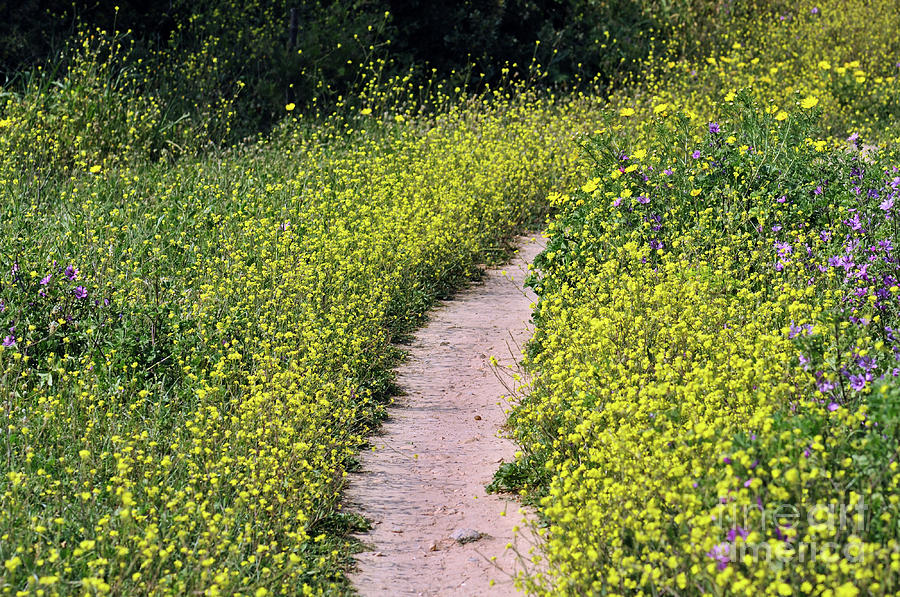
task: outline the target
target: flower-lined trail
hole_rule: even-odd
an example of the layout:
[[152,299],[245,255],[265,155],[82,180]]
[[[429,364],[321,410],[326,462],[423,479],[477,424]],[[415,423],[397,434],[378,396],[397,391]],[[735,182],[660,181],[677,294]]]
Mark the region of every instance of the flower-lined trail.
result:
[[[513,528],[522,521],[519,502],[509,496],[486,495],[485,490],[501,460],[513,460],[514,444],[497,435],[506,418],[501,397],[507,391],[492,370],[491,357],[496,357],[503,365],[517,362],[530,333],[528,328],[534,296],[521,288],[532,260],[542,247],[541,237],[527,237],[510,265],[488,271],[482,281],[436,309],[427,325],[417,333],[406,363],[399,370],[398,382],[406,394],[398,398],[380,434],[371,440],[375,450],[363,454],[361,472],[352,476],[347,494],[350,504],[374,523],[374,528],[360,538],[373,550],[358,555],[359,567],[353,579],[361,595],[515,595],[512,578],[518,566],[516,553],[506,545],[515,541]],[[484,535],[479,540],[461,544],[450,537],[458,529],[472,529]],[[517,550],[526,555],[529,547],[520,541]]]

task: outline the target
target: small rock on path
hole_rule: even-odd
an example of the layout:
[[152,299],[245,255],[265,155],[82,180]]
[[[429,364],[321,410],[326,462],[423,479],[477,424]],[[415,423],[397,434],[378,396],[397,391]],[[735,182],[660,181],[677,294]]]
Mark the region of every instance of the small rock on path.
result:
[[480,539],[484,537],[482,533],[473,529],[458,529],[450,535],[450,538],[461,544],[469,543]]

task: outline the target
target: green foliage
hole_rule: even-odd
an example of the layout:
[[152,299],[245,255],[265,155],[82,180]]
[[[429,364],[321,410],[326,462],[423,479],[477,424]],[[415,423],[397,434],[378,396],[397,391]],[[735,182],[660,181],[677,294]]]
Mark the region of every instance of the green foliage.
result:
[[[887,563],[899,547],[896,522],[897,465],[877,466],[895,458],[898,302],[895,201],[900,180],[893,151],[865,152],[855,136],[845,142],[825,138],[816,102],[806,97],[793,115],[760,107],[743,91],[727,102],[714,123],[676,113],[637,123],[609,117],[605,128],[585,145],[597,168],[578,192],[553,199],[559,210],[548,226],[549,240],[531,283],[541,298],[533,318],[537,327],[527,363],[534,378],[511,417],[522,452],[521,465],[498,474],[497,482],[533,483],[535,478],[508,474],[520,470],[544,470],[540,487],[526,487],[541,505],[546,570],[524,578],[531,590],[565,593],[652,592],[759,594],[767,587],[813,595],[837,586],[873,594],[892,594],[900,581]],[[839,523],[825,515],[841,508],[852,513]],[[789,524],[783,513],[798,514]]]
[[140,62],[134,59],[134,42],[123,35],[108,35],[102,31],[93,31],[73,40],[65,49],[54,71],[38,67],[22,75],[0,98],[0,147],[11,156],[16,156],[18,171],[37,182],[48,176],[66,176],[75,171],[99,170],[133,163],[171,159],[183,154],[209,149],[227,136],[233,114],[230,100],[220,98],[215,106],[206,106],[206,113],[172,113],[173,106],[151,90]]
[[[434,300],[474,276],[487,251],[541,213],[545,190],[576,169],[571,133],[591,125],[591,102],[497,91],[460,100],[436,91],[428,103],[444,109],[415,115],[416,85],[395,80],[354,102],[379,108],[349,109],[314,125],[296,110],[267,139],[222,151],[173,150],[178,159],[158,160],[164,148],[183,134],[202,136],[188,117],[165,129],[166,117],[143,93],[117,40],[89,39],[57,85],[38,78],[21,95],[9,96],[0,124],[0,182],[0,386],[2,390],[0,459],[0,589],[44,594],[345,593],[353,541],[346,535],[361,522],[341,512],[340,495],[345,475],[383,413],[399,351],[391,342],[409,332]],[[44,140],[42,151],[32,155],[30,142]]]
[[0,28],[0,69],[15,80],[16,73],[42,63],[63,74],[73,56],[65,46],[78,44],[81,30],[125,32],[135,41],[127,63],[115,68],[135,71],[141,93],[154,97],[168,120],[192,119],[191,129],[205,141],[231,141],[269,129],[283,114],[283,106],[293,102],[323,116],[360,91],[364,74],[373,63],[384,80],[412,73],[420,85],[436,78],[477,92],[482,86],[524,79],[543,85],[604,86],[642,68],[644,58],[657,52],[666,41],[693,40],[679,50],[690,55],[715,45],[723,27],[733,15],[725,4],[691,0],[673,3],[650,0],[514,0],[510,2],[480,3],[464,0],[444,4],[414,0],[349,0],[340,2],[271,0],[248,2],[122,2],[115,8],[101,3],[53,1],[44,3],[29,1],[8,7]]

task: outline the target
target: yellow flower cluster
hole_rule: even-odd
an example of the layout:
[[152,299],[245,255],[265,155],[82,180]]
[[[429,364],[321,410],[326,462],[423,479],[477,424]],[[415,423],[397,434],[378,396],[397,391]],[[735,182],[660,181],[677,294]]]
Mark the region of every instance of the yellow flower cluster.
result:
[[718,440],[770,414],[774,404],[790,395],[784,365],[791,345],[782,334],[772,331],[786,306],[783,299],[742,283],[740,254],[758,250],[748,238],[699,261],[677,252],[665,253],[655,271],[642,265],[651,250],[629,243],[620,255],[593,263],[590,257],[576,280],[543,297],[536,315],[541,324],[536,341],[541,349],[530,364],[541,372],[535,401],[528,398],[516,414],[516,424],[525,429],[542,429],[549,420],[560,426],[551,444],[536,436],[531,444],[546,449],[551,482],[540,504],[549,521],[546,551],[552,576],[551,586],[561,593],[617,591],[627,595],[649,585],[676,587],[676,577],[687,575],[693,585],[706,573],[706,567],[691,568],[720,538],[708,529],[715,524],[691,485],[710,475],[710,465],[724,448]]
[[231,107],[233,98],[222,98],[214,105],[198,105],[193,108],[209,117],[206,122],[186,114],[172,120],[171,108],[147,89],[152,87],[147,73],[131,60],[134,42],[121,35],[99,30],[78,36],[67,48],[64,76],[53,80],[53,74],[39,67],[28,77],[23,77],[25,84],[5,91],[0,102],[0,151],[16,159],[19,171],[39,178],[77,171],[99,172],[101,163],[122,164],[144,159],[169,158],[224,137],[234,116]]
[[[802,224],[788,243],[740,226],[749,222],[791,220],[790,209],[757,190],[746,205],[728,207],[723,188],[695,193],[667,184],[645,204],[649,217],[631,221],[621,212],[643,208],[639,200],[626,210],[624,202],[638,194],[623,192],[622,170],[589,181],[576,195],[556,199],[562,213],[549,227],[550,240],[533,282],[540,296],[528,367],[538,375],[511,416],[523,451],[520,465],[540,468],[533,477],[546,527],[537,530],[545,540],[535,573],[521,580],[531,591],[559,594],[792,594],[829,595],[892,594],[900,588],[900,542],[896,536],[900,483],[895,446],[884,439],[895,427],[897,385],[885,380],[868,399],[875,362],[888,364],[882,381],[897,375],[879,323],[892,308],[890,288],[876,296],[875,276],[869,284],[871,298],[851,310],[841,286],[847,254],[804,266],[787,257],[802,249],[811,256],[828,254],[830,239],[855,224],[851,218],[817,233]],[[664,211],[663,226],[677,229],[662,241],[639,242],[655,232],[653,208]],[[680,192],[689,215],[678,223],[679,200],[661,201]],[[689,185],[698,182],[702,166],[688,171]],[[799,159],[814,159],[816,148],[807,146]],[[825,343],[817,360],[812,338]],[[712,195],[697,210],[694,201]],[[825,370],[810,369],[811,358]]]
[[[247,595],[327,593],[347,589],[343,574],[352,547],[344,532],[359,521],[341,512],[339,496],[348,468],[381,414],[398,354],[391,341],[409,331],[434,299],[476,272],[475,265],[489,260],[505,237],[542,212],[541,201],[553,181],[576,172],[571,134],[589,125],[588,104],[520,95],[513,99],[498,92],[421,117],[411,113],[331,119],[323,126],[309,127],[295,111],[267,142],[166,165],[111,158],[100,168],[93,156],[68,176],[36,178],[13,152],[0,157],[0,319],[1,463],[0,485],[0,594],[170,594]],[[69,159],[68,149],[52,145],[45,163]]]
[[[543,546],[532,555],[536,566],[519,580],[532,593],[571,595],[882,595],[900,592],[898,429],[898,277],[896,198],[900,197],[896,149],[897,40],[870,23],[895,22],[893,3],[825,2],[812,9],[736,22],[731,50],[699,59],[650,58],[642,78],[612,94],[607,130],[585,145],[597,168],[572,194],[554,196],[546,251],[538,258],[532,282],[540,297],[526,366],[534,380],[520,389],[510,422],[521,451],[514,466],[500,471],[541,508]],[[862,141],[881,143],[876,152]]]
[[718,47],[709,54],[697,57],[684,57],[683,40],[679,36],[643,62],[634,77],[622,82],[609,99],[626,111],[637,110],[640,115],[659,114],[666,105],[706,120],[719,117],[721,103],[731,101],[734,90],[749,89],[760,105],[786,114],[799,102],[808,109],[818,105],[824,112],[824,124],[836,134],[845,136],[851,132],[878,137],[890,131],[896,134],[900,107],[897,100],[900,91],[900,41],[886,32],[900,28],[900,13],[892,0],[861,1],[825,0],[813,4],[789,6],[758,1],[757,7],[737,12],[719,28],[724,31]]

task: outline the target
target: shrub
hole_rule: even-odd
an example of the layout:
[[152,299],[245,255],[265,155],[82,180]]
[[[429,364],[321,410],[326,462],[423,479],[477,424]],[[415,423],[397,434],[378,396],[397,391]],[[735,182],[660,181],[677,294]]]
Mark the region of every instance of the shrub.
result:
[[416,324],[435,297],[466,281],[507,236],[540,213],[544,190],[574,167],[570,133],[589,122],[588,104],[524,95],[509,100],[501,94],[471,99],[431,116],[354,114],[314,127],[291,115],[270,139],[235,151],[183,157],[172,164],[110,159],[98,169],[36,179],[20,172],[21,154],[4,157],[0,172],[5,200],[0,205],[0,369],[4,431],[0,438],[0,557],[3,590],[51,594],[98,593],[135,594],[301,594],[349,591],[344,575],[353,546],[345,533],[360,522],[342,512],[339,498],[347,471],[384,409],[398,352],[390,342]]
[[[536,378],[511,417],[526,467],[547,472],[525,478],[545,484],[535,489],[545,522],[544,570],[523,579],[530,590],[569,593],[763,594],[890,593],[899,581],[892,562],[900,543],[894,528],[896,469],[873,464],[896,450],[893,418],[896,377],[897,276],[895,199],[900,180],[888,154],[861,152],[855,136],[845,143],[822,137],[813,101],[786,115],[759,108],[745,92],[712,123],[673,114],[630,130],[615,118],[586,146],[595,160],[595,175],[577,192],[556,197],[559,213],[550,223],[547,249],[539,258],[532,283],[541,298],[535,313],[537,328],[527,363]],[[844,507],[844,519],[827,518]]]

